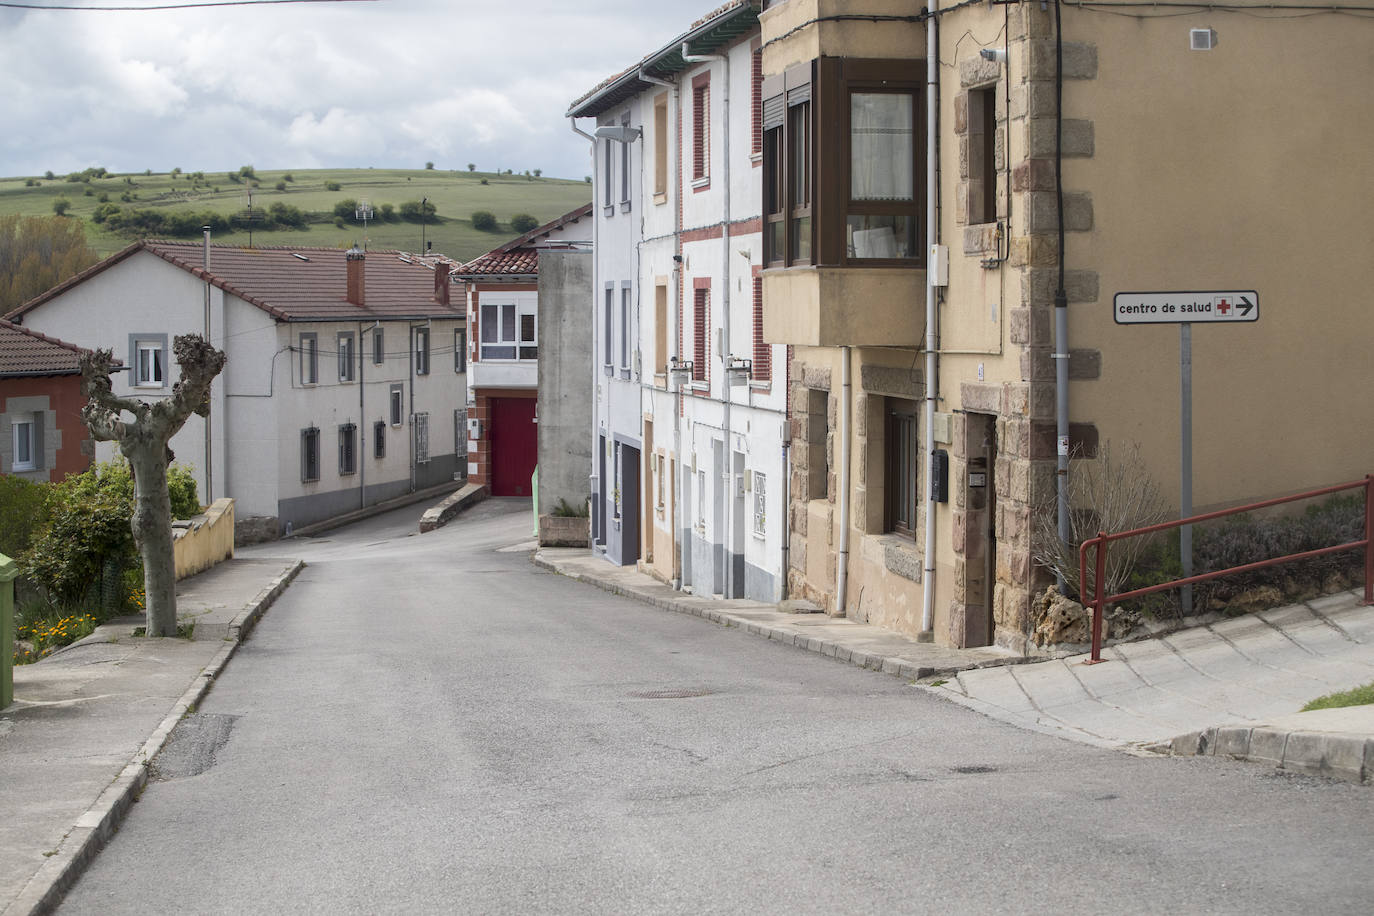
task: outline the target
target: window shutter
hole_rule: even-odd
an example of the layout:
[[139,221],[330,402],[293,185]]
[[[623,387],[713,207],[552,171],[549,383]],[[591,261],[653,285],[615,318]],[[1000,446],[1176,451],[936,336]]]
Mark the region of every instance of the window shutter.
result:
[[753,280],[753,337],[754,341],[752,365],[753,369],[753,380],[758,381],[771,381],[771,348],[764,338],[762,278],[755,276]]
[[693,381],[707,381],[707,338],[709,318],[709,289],[696,289],[694,304],[694,352]]
[[752,139],[751,152],[756,154],[762,152],[762,120],[761,103],[763,74],[762,69],[762,48],[753,50],[752,60],[751,108],[752,116]]
[[779,94],[762,102],[762,129],[766,130],[781,127],[784,121],[786,106],[786,96]]
[[700,179],[708,176],[709,150],[709,85],[701,85],[694,88],[693,127],[693,179]]

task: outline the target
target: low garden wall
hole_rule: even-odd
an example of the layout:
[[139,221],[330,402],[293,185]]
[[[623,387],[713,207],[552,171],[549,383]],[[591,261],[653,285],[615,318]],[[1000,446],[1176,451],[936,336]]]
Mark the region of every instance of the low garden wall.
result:
[[234,500],[229,498],[217,499],[205,512],[190,519],[173,523],[175,574],[178,580],[194,575],[233,557],[235,520]]

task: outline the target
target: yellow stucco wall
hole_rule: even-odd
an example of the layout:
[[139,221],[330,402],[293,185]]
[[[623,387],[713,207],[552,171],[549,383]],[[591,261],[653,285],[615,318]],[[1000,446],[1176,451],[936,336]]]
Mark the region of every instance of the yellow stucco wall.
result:
[[191,527],[182,531],[174,542],[175,574],[178,580],[191,576],[210,568],[233,556],[234,538],[234,499],[223,498],[217,500],[202,514],[191,520]]

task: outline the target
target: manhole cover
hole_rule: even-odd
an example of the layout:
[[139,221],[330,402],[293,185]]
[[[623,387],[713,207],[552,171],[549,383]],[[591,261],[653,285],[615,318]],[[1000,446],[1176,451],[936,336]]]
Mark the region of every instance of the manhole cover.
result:
[[648,699],[679,699],[700,697],[710,695],[713,691],[703,688],[680,688],[678,689],[665,689],[635,692],[630,695],[635,698]]

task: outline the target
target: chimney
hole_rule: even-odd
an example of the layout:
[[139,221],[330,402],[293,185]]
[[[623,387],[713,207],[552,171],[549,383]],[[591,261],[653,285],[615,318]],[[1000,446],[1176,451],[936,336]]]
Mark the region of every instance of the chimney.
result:
[[434,296],[439,305],[450,306],[450,285],[449,280],[450,264],[441,260],[435,266],[435,287]]
[[365,306],[365,252],[356,246],[346,252],[347,287],[346,300],[351,304],[361,307]]

